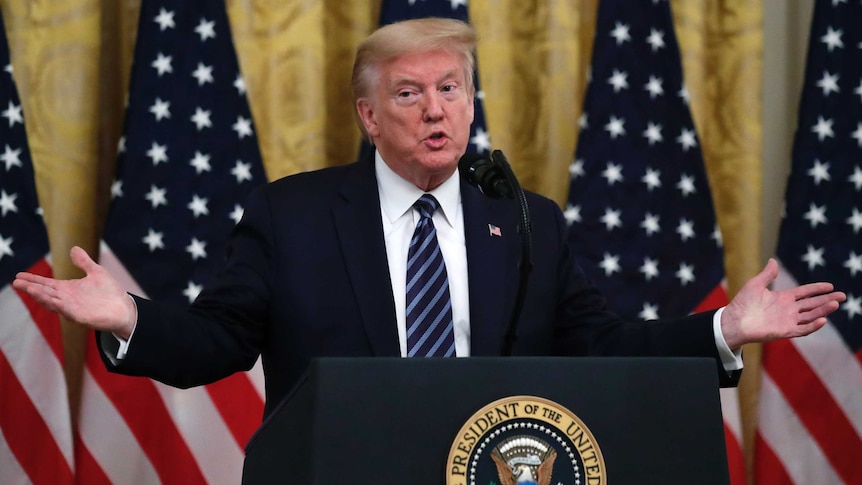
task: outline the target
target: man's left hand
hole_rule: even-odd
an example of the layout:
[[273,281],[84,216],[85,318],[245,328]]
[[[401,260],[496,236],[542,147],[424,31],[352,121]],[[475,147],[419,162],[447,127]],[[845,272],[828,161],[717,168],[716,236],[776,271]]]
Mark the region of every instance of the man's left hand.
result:
[[778,275],[778,264],[774,259],[770,259],[762,272],[748,281],[728,305],[721,316],[721,326],[724,337],[729,347],[735,350],[747,343],[765,342],[774,340],[804,336],[816,331],[826,324],[827,316],[839,308],[840,303],[846,300],[844,292],[836,291],[831,283],[822,282],[806,284],[785,290],[771,291],[768,287]]

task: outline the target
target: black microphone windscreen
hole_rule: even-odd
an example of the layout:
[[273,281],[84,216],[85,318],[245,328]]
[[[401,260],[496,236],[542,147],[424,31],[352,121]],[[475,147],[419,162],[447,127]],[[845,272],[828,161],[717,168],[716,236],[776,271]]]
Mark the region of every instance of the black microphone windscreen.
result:
[[481,160],[489,160],[487,156],[482,155],[475,153],[465,153],[460,159],[458,165],[460,173],[461,171],[462,176],[466,176],[469,172],[473,164]]

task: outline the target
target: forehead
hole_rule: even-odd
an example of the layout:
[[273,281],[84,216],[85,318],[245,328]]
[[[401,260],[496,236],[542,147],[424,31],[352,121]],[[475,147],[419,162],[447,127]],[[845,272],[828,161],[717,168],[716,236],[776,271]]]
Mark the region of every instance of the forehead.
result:
[[414,53],[398,56],[382,64],[382,73],[385,84],[392,85],[415,82],[436,82],[446,79],[464,77],[464,66],[460,56],[454,52],[443,50],[435,50],[426,52]]

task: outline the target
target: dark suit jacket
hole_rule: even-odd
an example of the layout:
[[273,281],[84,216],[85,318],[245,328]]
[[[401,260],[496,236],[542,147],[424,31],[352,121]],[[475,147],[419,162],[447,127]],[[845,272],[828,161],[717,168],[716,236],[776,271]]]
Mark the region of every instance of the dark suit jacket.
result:
[[[283,178],[255,191],[247,201],[243,219],[232,235],[226,267],[187,310],[138,299],[139,320],[129,353],[117,367],[106,360],[109,369],[131,375],[145,375],[178,387],[201,385],[251,367],[261,354],[266,378],[267,414],[302,376],[312,358],[327,356],[400,356],[400,352],[373,158],[356,163]],[[722,385],[734,384],[739,375],[729,376],[722,369],[714,342],[711,313],[649,324],[623,321],[606,310],[604,301],[575,264],[566,244],[567,227],[556,203],[530,192],[527,197],[532,219],[533,265],[514,350],[515,355],[617,355],[714,356]],[[486,198],[474,187],[461,183],[468,267],[471,339],[470,350],[472,356],[499,356],[517,290],[520,249],[515,201]],[[488,224],[499,226],[502,236],[491,236]]]

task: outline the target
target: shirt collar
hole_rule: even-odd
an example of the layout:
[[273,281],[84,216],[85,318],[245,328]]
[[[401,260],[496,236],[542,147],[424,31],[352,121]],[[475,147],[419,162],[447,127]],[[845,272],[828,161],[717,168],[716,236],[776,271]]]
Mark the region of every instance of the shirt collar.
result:
[[[426,193],[411,183],[405,180],[398,175],[385,163],[378,151],[375,151],[375,170],[382,209],[389,222],[393,223],[407,212],[421,195]],[[452,222],[457,213],[458,206],[460,202],[460,183],[457,169],[450,177],[439,186],[430,192],[438,201],[440,205],[440,211],[448,224],[452,226]]]

